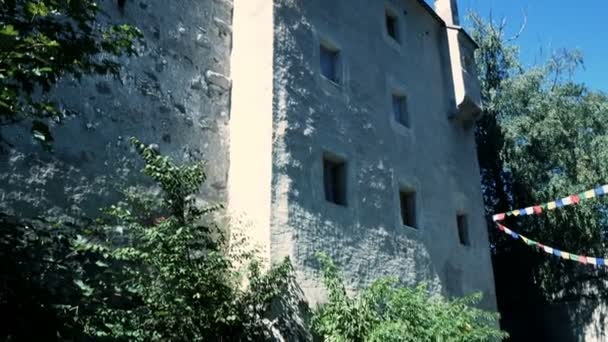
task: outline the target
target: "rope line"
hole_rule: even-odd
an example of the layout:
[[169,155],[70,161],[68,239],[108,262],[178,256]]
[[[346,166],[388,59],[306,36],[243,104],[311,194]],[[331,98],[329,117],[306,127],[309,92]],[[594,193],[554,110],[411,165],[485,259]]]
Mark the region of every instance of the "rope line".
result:
[[584,264],[590,264],[598,266],[606,266],[606,262],[605,258],[592,257],[575,254],[557,249],[543,244],[528,238],[512,230],[501,223],[506,217],[515,216],[513,217],[532,215],[539,215],[548,210],[552,210],[580,203],[581,201],[598,197],[608,195],[608,185],[604,185],[599,187],[552,201],[524,208],[514,210],[502,213],[494,214],[492,217],[499,230],[517,240],[521,240],[526,245],[560,258],[577,262]]

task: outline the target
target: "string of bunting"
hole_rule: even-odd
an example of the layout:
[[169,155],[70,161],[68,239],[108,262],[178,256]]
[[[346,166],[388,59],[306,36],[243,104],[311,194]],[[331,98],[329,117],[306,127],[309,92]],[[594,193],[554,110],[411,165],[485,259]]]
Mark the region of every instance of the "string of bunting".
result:
[[606,264],[604,258],[591,257],[579,255],[564,251],[562,251],[556,248],[547,246],[535,241],[515,232],[503,225],[499,223],[497,223],[499,229],[505,233],[515,239],[519,239],[527,245],[529,246],[536,247],[540,250],[557,257],[560,257],[566,260],[570,260],[579,262],[583,264],[591,264],[599,266],[605,266]]
[[598,266],[606,266],[606,259],[602,258],[583,256],[560,250],[540,243],[515,232],[501,223],[507,217],[514,216],[539,215],[547,210],[553,210],[557,208],[561,208],[565,206],[577,204],[582,200],[608,195],[608,184],[600,187],[549,202],[525,208],[510,211],[493,215],[493,219],[496,223],[499,230],[517,240],[518,239],[529,246],[535,247],[544,252],[566,260],[575,261],[584,264],[590,264]]
[[493,215],[493,220],[497,222],[503,220],[507,217],[514,216],[523,216],[535,214],[539,215],[544,211],[559,208],[570,205],[577,204],[582,200],[594,198],[608,194],[608,185],[603,185],[603,186],[583,192],[575,194],[553,201],[524,208],[514,210],[504,213],[500,213]]

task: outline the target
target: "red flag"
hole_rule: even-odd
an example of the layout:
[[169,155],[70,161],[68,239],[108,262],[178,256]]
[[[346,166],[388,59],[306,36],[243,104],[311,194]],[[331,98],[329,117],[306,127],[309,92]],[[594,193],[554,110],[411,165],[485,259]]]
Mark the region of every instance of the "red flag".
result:
[[578,204],[580,201],[580,197],[577,195],[572,195],[571,198],[572,203],[574,204]]
[[533,207],[534,211],[535,214],[540,215],[542,212],[542,208],[538,205],[537,205]]

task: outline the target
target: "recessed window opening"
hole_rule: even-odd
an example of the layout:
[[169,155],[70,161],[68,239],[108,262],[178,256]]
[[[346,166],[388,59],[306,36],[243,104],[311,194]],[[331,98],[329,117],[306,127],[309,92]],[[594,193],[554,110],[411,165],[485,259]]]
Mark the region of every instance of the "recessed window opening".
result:
[[388,36],[389,36],[396,41],[399,42],[399,24],[397,16],[393,13],[387,10],[386,12],[385,10],[385,18],[386,28]]
[[340,83],[340,76],[339,78],[340,70],[340,51],[335,47],[323,41],[320,46],[320,60],[321,72],[323,76],[332,81],[336,83]]
[[461,244],[461,245],[468,246],[470,245],[469,233],[467,216],[463,214],[459,214],[458,216],[457,214],[457,223],[459,240]]
[[347,170],[346,163],[344,160],[332,155],[325,154],[323,157],[323,171],[324,191],[326,200],[329,202],[340,205],[345,206],[347,205]]
[[408,109],[407,98],[405,95],[397,94],[392,94],[392,108],[393,114],[395,121],[406,127],[410,127],[410,123]]
[[412,190],[401,190],[399,195],[400,199],[400,205],[402,224],[409,227],[417,228],[416,221],[416,193]]

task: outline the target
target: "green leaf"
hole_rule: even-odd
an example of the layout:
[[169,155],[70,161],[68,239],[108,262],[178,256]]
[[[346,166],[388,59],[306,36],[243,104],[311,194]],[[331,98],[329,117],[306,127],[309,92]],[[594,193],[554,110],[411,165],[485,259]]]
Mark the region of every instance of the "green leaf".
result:
[[52,135],[49,128],[47,124],[41,121],[37,120],[36,120],[32,123],[32,127],[31,132],[34,138],[40,141],[40,142],[47,143],[47,144],[53,141]]
[[95,262],[95,266],[96,265],[100,267],[105,268],[109,267],[109,265],[108,264],[101,261],[102,260],[98,260]]
[[82,291],[83,295],[87,297],[92,295],[94,291],[94,289],[88,285],[83,282],[82,280],[78,279],[76,280],[74,280],[74,284]]
[[0,35],[9,36],[16,36],[20,33],[12,26],[14,25],[4,25],[0,26]]
[[43,17],[47,16],[49,14],[49,10],[45,3],[43,2],[35,2],[29,1],[26,6],[27,10],[32,17],[40,16]]

